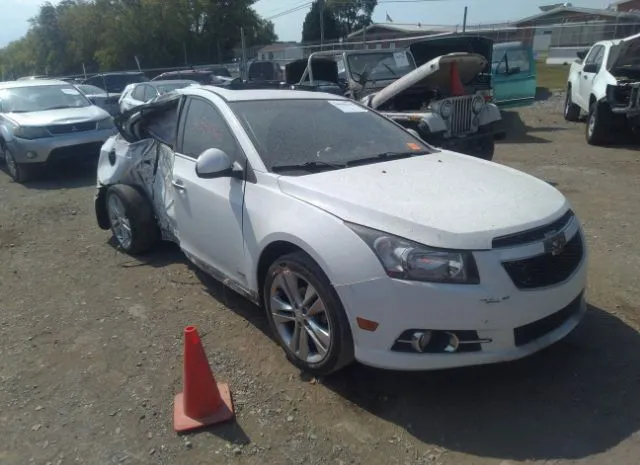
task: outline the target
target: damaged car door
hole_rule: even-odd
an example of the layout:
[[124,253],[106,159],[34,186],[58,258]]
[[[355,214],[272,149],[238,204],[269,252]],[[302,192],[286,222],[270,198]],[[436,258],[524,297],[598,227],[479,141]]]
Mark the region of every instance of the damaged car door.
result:
[[172,182],[175,201],[174,205],[176,221],[179,226],[179,242],[182,249],[193,262],[224,282],[231,278],[243,284],[247,280],[240,269],[243,253],[242,214],[244,195],[244,177],[242,168],[245,164],[245,156],[220,110],[209,101],[196,96],[188,96],[180,116]]

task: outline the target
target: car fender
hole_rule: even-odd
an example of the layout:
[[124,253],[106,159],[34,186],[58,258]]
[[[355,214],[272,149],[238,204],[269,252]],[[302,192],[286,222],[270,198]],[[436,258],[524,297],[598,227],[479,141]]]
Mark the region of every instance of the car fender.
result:
[[365,280],[378,278],[386,275],[378,259],[364,241],[359,237],[338,217],[320,208],[282,192],[277,185],[267,185],[277,181],[272,179],[264,183],[260,183],[264,174],[257,172],[258,184],[248,183],[246,187],[245,200],[244,238],[247,250],[245,267],[247,278],[247,284],[250,290],[259,292],[259,263],[264,251],[271,245],[277,242],[285,242],[293,245],[302,250],[315,260],[334,286],[344,285]]
[[439,115],[434,112],[428,112],[421,115],[422,117],[421,124],[426,125],[431,133],[443,133],[447,131],[447,127],[445,122],[443,118]]
[[595,76],[592,82],[591,94],[595,97],[596,101],[600,101],[606,99],[608,85],[616,85],[617,81],[607,70],[603,70]]
[[498,107],[493,103],[486,103],[479,115],[479,125],[482,126],[493,123],[502,119],[500,111]]
[[9,127],[10,123],[4,122],[0,125],[0,139],[4,140],[7,144],[13,140],[13,132]]

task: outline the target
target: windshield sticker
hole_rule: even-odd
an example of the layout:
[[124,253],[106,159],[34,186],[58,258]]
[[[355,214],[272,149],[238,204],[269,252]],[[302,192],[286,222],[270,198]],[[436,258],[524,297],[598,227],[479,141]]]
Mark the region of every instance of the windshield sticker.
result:
[[394,59],[396,66],[401,67],[405,67],[409,66],[409,62],[407,56],[405,52],[394,52],[393,57],[394,55]]
[[418,144],[414,143],[408,143],[406,144],[409,149],[413,151],[420,151],[421,149],[421,148]]
[[78,91],[74,89],[70,89],[64,88],[66,89],[61,89],[62,92],[68,95],[80,95],[79,91]]
[[328,102],[338,109],[345,113],[362,113],[367,112],[367,109],[360,106],[352,102],[348,101],[331,100]]

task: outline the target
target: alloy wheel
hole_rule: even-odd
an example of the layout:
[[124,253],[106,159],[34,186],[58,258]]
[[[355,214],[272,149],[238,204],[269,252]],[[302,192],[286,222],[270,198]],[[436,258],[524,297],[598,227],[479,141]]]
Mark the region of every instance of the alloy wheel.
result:
[[317,364],[327,357],[331,344],[331,333],[330,316],[325,304],[315,288],[304,277],[288,268],[284,267],[278,273],[273,280],[270,291],[270,312],[279,335],[283,342],[295,356],[306,363]]
[[107,207],[109,218],[115,237],[122,248],[129,249],[132,243],[132,234],[130,221],[126,214],[124,205],[117,195],[113,194],[108,197]]

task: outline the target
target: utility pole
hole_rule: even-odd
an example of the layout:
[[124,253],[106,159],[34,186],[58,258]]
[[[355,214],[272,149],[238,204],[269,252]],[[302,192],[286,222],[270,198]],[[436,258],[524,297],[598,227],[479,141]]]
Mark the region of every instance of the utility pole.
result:
[[187,51],[186,42],[183,41],[183,45],[184,61],[185,66],[188,66],[188,60]]
[[464,14],[462,30],[463,33],[466,32],[467,16],[468,11],[468,7],[466,5],[464,9]]
[[242,27],[240,28],[241,36],[242,60],[241,63],[241,77],[243,80],[247,80],[246,65],[246,50],[245,37],[244,28]]
[[323,50],[324,40],[324,0],[318,0],[319,9],[320,15],[319,22],[320,20],[320,47],[321,51]]

